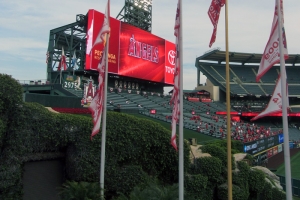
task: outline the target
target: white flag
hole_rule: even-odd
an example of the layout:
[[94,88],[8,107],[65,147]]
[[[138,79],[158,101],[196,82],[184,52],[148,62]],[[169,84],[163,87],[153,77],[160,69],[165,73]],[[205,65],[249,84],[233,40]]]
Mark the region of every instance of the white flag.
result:
[[176,136],[176,127],[178,120],[179,122],[180,110],[180,100],[180,75],[181,71],[180,69],[179,50],[179,42],[180,16],[180,11],[181,7],[180,5],[180,1],[178,0],[176,15],[175,21],[174,34],[176,37],[176,59],[175,63],[174,80],[174,87],[172,95],[170,102],[171,106],[173,104],[172,121],[172,127],[171,144],[177,151]]
[[[105,80],[105,76],[106,70],[105,72],[108,52],[107,53],[106,43],[104,43],[104,48],[102,56],[98,65],[97,71],[99,72],[98,81],[99,85],[95,96],[92,101],[89,108],[91,110],[93,119],[94,126],[92,131],[91,138],[97,134],[99,132],[102,114],[104,109],[104,101],[105,85],[107,81]],[[107,5],[106,16],[104,20],[104,24],[106,24],[109,26],[105,29],[108,30],[105,34],[105,41],[106,39],[106,35],[109,34],[110,30],[109,23],[109,15],[107,17],[107,13],[109,14],[109,8],[110,0],[108,0]]]
[[[272,114],[281,112],[282,110],[282,102],[281,85],[281,80],[282,82],[280,75],[277,81],[275,89],[269,102],[266,108],[259,114],[250,120],[253,121],[263,117],[268,116]],[[285,91],[287,91],[285,95],[288,100],[288,90]],[[287,108],[289,108],[289,102],[287,102]],[[287,89],[287,84],[285,80],[285,85]]]
[[279,39],[278,24],[282,30],[283,35],[282,36],[283,46],[283,50],[282,51],[284,55],[284,58],[287,59],[288,57],[287,43],[286,41],[284,25],[283,20],[283,5],[282,0],[280,1],[281,6],[280,8],[282,15],[282,20],[279,24],[278,20],[277,5],[277,0],[275,0],[276,4],[275,5],[275,11],[272,26],[271,32],[268,43],[267,44],[264,51],[260,64],[256,78],[257,83],[265,73],[274,65],[280,62],[279,41]]
[[93,18],[91,24],[90,28],[87,33],[87,41],[86,54],[90,54],[92,48],[93,38],[93,31],[94,23]]
[[106,43],[106,36],[110,31],[110,5],[109,1],[108,1],[104,17],[104,21],[102,27],[99,32],[93,45],[92,44],[91,52],[95,45],[96,46],[98,44],[104,43],[103,44],[104,47]]

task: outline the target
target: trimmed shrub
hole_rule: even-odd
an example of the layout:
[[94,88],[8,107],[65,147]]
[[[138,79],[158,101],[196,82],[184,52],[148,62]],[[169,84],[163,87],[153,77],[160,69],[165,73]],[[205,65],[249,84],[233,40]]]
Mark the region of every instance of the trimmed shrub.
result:
[[[209,153],[211,156],[219,158],[221,160],[222,164],[226,169],[227,167],[227,154],[226,149],[223,148],[217,145],[213,144],[208,144],[201,147],[200,147],[203,153]],[[235,157],[231,156],[232,165],[232,169],[235,169],[235,165],[234,158]]]
[[[66,178],[72,181],[97,182],[99,177],[101,142],[101,133],[95,136],[91,142],[90,137],[92,126],[92,121],[90,117],[68,114],[55,114],[50,112],[42,106],[36,103],[24,103],[23,107],[15,107],[17,115],[15,116],[14,120],[10,121],[11,125],[7,130],[8,134],[3,145],[0,161],[0,199],[6,199],[9,197],[15,199],[22,199],[22,166],[24,162],[34,160],[49,159],[46,153],[50,152],[54,153],[65,152],[66,174]],[[107,112],[107,120],[106,165],[105,172],[113,177],[106,176],[106,180],[110,178],[105,187],[108,194],[115,194],[119,191],[129,190],[139,183],[138,177],[143,177],[144,173],[157,178],[167,184],[178,183],[178,154],[170,144],[170,131],[158,124],[152,121],[138,118],[125,114]],[[184,150],[185,170],[189,165],[189,148],[185,142]],[[119,178],[125,174],[129,175],[127,178],[121,179]],[[134,172],[139,174],[135,180]],[[137,168],[129,166],[139,166]]]
[[[233,184],[232,187],[232,199],[237,200],[244,200],[248,199],[248,195],[250,195],[245,190],[238,186]],[[222,185],[218,187],[218,199],[221,200],[227,200],[228,198],[228,189],[227,182],[226,184],[222,184]]]
[[191,168],[190,173],[193,174],[200,174],[206,177],[208,177],[210,183],[214,183],[214,185],[220,183],[224,180],[221,179],[222,167],[222,163],[220,159],[216,157],[201,157],[203,158],[199,158],[195,159],[195,163]]
[[188,194],[191,198],[191,199],[204,200],[209,199],[213,199],[213,189],[208,186],[209,182],[209,178],[200,174],[195,174],[197,175],[187,175],[185,178],[185,187]]
[[256,199],[263,190],[265,186],[266,182],[265,181],[265,175],[262,171],[254,169],[251,169],[249,173],[248,186],[249,184],[250,197],[254,199]]
[[101,199],[100,194],[100,190],[99,183],[80,182],[70,181],[66,181],[62,186],[60,189],[60,196],[62,199],[63,200],[87,199],[91,199],[91,200]]

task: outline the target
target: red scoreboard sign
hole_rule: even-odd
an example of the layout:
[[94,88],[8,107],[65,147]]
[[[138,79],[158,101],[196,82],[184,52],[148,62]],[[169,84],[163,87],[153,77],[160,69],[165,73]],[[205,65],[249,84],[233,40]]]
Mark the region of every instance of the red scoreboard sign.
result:
[[[120,75],[152,81],[170,84],[173,84],[175,60],[176,55],[175,50],[175,44],[165,40],[148,32],[110,17],[110,24],[111,32],[109,40],[109,49],[108,72]],[[95,46],[91,52],[90,50],[96,39],[98,33],[102,26],[104,15],[96,10],[89,10],[88,15],[87,43],[86,62],[85,70],[96,70],[100,59],[102,55],[103,46],[101,45]]]

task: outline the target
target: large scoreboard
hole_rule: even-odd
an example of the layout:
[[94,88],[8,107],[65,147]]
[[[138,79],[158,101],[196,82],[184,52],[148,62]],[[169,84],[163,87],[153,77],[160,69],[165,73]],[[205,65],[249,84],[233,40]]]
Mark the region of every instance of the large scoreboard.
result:
[[[109,73],[157,82],[169,84],[173,84],[174,71],[176,54],[175,51],[175,44],[141,29],[120,21],[111,17],[110,20],[110,26],[111,30],[109,39],[108,70]],[[91,52],[91,48],[103,24],[104,14],[92,9],[88,11],[87,42],[87,46],[85,70],[96,70],[100,59],[102,55],[103,45],[94,46]]]

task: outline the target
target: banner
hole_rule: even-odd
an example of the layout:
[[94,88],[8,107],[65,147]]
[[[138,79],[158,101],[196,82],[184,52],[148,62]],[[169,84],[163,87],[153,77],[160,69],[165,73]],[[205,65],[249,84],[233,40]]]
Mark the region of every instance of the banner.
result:
[[284,18],[283,13],[283,9],[282,0],[280,0],[280,8],[282,15],[282,21],[278,23],[277,4],[277,0],[276,2],[274,15],[273,20],[270,37],[264,51],[260,64],[256,78],[257,83],[263,75],[275,64],[280,62],[279,41],[279,34],[278,27],[279,25],[281,30],[282,28],[283,36],[282,34],[283,48],[282,52],[284,55],[284,59],[288,59],[287,43],[285,35],[285,32],[283,20]]
[[278,153],[282,152],[283,150],[283,144],[279,144],[281,145],[278,145]]
[[276,135],[277,136],[273,136],[266,138],[255,141],[250,142],[246,143],[244,143],[244,152],[253,155],[258,153],[275,146],[279,144],[278,138],[280,138]]
[[[171,84],[173,84],[174,74],[174,66],[175,44],[141,29],[126,23],[110,17],[110,38],[108,58],[108,72],[115,74],[157,82]],[[85,70],[97,70],[98,63],[103,54],[101,45],[92,46],[94,44],[104,19],[104,15],[96,10],[91,9],[88,13],[87,38],[86,61]]]
[[[253,121],[266,116],[269,116],[276,113],[282,112],[282,98],[281,81],[281,77],[280,75],[277,81],[275,89],[266,108],[259,114],[250,120]],[[285,94],[287,99],[288,99],[288,92]],[[289,107],[289,102],[287,102],[287,107]]]

